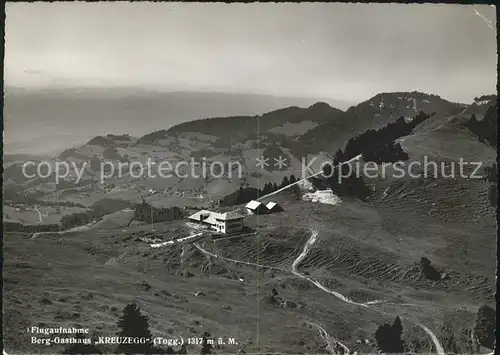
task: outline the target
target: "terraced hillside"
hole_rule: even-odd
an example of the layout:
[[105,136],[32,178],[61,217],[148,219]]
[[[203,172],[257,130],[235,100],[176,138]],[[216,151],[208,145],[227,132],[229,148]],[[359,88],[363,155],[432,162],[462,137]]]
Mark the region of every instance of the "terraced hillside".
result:
[[[431,223],[432,219],[422,220],[423,214],[414,208],[415,219],[408,218],[408,211],[404,211],[406,228],[397,224],[394,204],[385,199],[369,204],[346,200],[335,206],[296,201],[283,201],[284,213],[249,217],[245,223],[258,230],[256,235],[153,249],[139,239],[141,231],[87,232],[31,240],[22,235],[8,234],[5,239],[5,265],[6,303],[13,307],[7,318],[7,343],[14,349],[28,351],[27,334],[20,332],[30,320],[22,310],[31,309],[42,324],[59,325],[81,324],[103,334],[113,333],[120,310],[128,302],[135,300],[149,314],[154,334],[199,334],[204,331],[239,338],[244,351],[318,352],[324,352],[325,340],[310,323],[318,324],[330,335],[351,350],[370,352],[374,350],[374,332],[378,325],[398,315],[403,317],[405,330],[415,332],[415,324],[423,324],[438,334],[443,319],[460,314],[462,321],[455,330],[461,347],[467,349],[466,339],[459,338],[461,333],[472,326],[478,304],[493,302],[494,255],[485,253],[481,243],[471,243],[467,268],[458,267],[455,259],[435,257],[450,247],[459,247],[464,234],[475,238],[480,234],[473,228],[460,227],[462,235],[450,237],[451,225]],[[355,302],[373,304],[369,306],[348,303],[319,289],[313,283],[295,275],[292,268],[314,229],[318,238],[297,267],[299,272]],[[425,254],[447,272],[448,278],[437,282],[426,280],[419,271],[418,260]],[[158,225],[149,235],[174,235],[185,228],[178,222]],[[295,324],[284,330],[282,324]],[[193,296],[200,290],[204,295]],[[492,229],[483,231],[494,235]],[[389,199],[398,199],[392,193]]]

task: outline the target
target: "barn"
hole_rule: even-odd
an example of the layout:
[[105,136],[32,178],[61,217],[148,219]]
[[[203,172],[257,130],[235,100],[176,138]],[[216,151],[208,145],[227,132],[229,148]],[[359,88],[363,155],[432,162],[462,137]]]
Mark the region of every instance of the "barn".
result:
[[252,200],[245,206],[245,208],[249,213],[256,214],[261,215],[259,214],[264,214],[269,213],[269,211],[266,206],[262,203],[258,201]]
[[278,204],[274,202],[270,202],[268,203],[267,203],[266,207],[270,213],[282,212],[283,210],[283,208]]

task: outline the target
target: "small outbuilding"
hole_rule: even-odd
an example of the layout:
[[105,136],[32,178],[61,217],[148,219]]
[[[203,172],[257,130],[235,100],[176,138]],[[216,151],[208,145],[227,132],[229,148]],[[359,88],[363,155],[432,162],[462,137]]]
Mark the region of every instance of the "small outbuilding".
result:
[[245,206],[245,209],[249,212],[255,214],[264,214],[269,213],[269,211],[266,206],[262,203],[258,201],[252,200]]
[[270,202],[268,203],[267,203],[266,207],[270,213],[282,212],[283,210],[283,208],[278,204],[274,202]]

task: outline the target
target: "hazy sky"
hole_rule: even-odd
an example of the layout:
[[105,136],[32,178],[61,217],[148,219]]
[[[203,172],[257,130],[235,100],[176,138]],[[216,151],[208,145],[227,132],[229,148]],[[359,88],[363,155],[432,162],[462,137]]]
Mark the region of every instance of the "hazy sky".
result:
[[372,4],[206,4],[105,2],[101,3],[11,3],[6,4],[5,84],[25,87],[68,86],[136,86],[169,90],[203,90],[262,93],[283,96],[305,96],[330,97],[341,100],[360,101],[380,92],[417,90],[437,94],[449,100],[471,102],[474,96],[496,92],[496,14],[493,6]]

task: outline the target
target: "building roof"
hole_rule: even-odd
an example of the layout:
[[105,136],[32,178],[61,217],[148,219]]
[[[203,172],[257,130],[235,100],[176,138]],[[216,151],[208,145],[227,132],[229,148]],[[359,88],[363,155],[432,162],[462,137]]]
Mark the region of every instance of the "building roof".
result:
[[268,210],[282,210],[282,207],[281,206],[274,202],[268,202],[266,206]]
[[277,203],[273,202],[268,202],[270,203],[267,203],[266,207],[269,209],[271,209],[275,207],[276,205],[277,207]]
[[206,210],[201,210],[188,217],[188,219],[193,220],[200,222],[202,218],[200,217],[205,216],[203,222],[211,224],[215,224],[216,223],[216,219],[221,220],[230,220],[241,219],[245,217],[233,212],[228,212],[221,214],[219,213]]
[[197,212],[188,217],[190,219],[198,220],[202,219],[200,217],[204,214],[210,214],[211,212],[207,210],[201,210]]
[[228,212],[221,214],[217,214],[218,216],[214,217],[217,219],[226,220],[230,220],[241,219],[245,217],[235,212]]
[[244,206],[249,209],[253,209],[252,210],[256,209],[260,206],[263,205],[262,203],[258,201],[253,200],[246,204],[248,205]]
[[202,218],[202,216],[206,216],[207,217],[202,220],[205,222],[211,224],[215,224],[215,220],[212,214],[215,213],[207,210],[201,210],[188,217],[188,219],[194,220],[200,222]]

